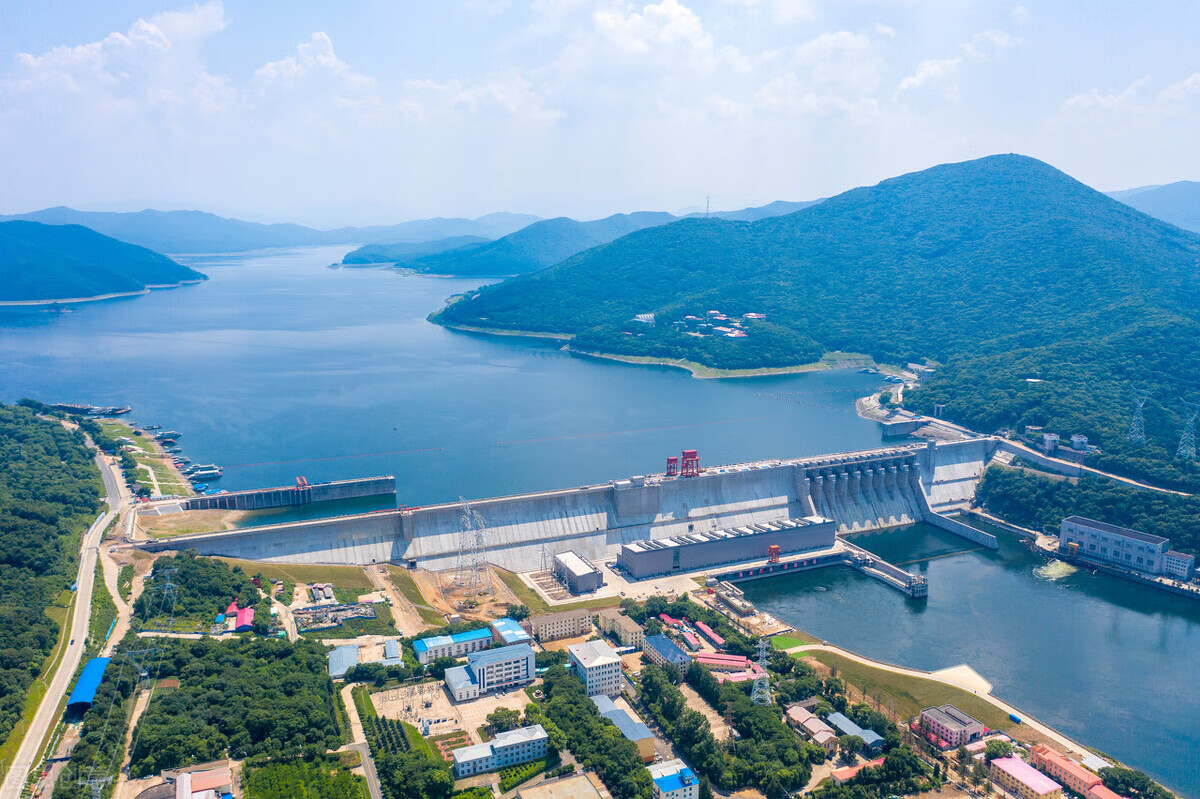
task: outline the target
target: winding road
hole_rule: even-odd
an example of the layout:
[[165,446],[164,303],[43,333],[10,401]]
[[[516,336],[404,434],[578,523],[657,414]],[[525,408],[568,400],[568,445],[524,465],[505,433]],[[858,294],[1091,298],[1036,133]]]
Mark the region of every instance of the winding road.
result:
[[89,625],[95,571],[101,537],[111,521],[120,511],[124,500],[120,481],[115,468],[102,454],[97,454],[95,459],[104,482],[109,508],[89,529],[83,537],[77,581],[77,589],[70,623],[68,643],[64,654],[41,701],[0,788],[0,799],[19,799],[42,744],[57,723],[59,706],[84,654]]

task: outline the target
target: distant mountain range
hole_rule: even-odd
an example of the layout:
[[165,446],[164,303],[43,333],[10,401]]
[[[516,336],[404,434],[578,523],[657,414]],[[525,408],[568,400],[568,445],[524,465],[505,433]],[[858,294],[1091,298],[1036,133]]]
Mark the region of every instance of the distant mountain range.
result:
[[[583,222],[564,217],[539,221],[495,241],[463,244],[459,238],[419,245],[369,245],[349,253],[342,261],[346,264],[390,263],[422,273],[465,277],[508,276],[536,271],[560,262],[583,251],[612,241],[629,233],[678,221],[680,217],[664,212],[637,212],[629,214],[616,214],[603,219]],[[792,212],[819,203],[778,201],[765,206],[710,214],[710,218],[751,221]],[[704,218],[705,214],[693,214],[689,218]]]
[[204,275],[150,250],[116,240],[79,225],[50,225],[25,221],[0,222],[0,302],[66,299],[141,292],[148,287],[176,285],[205,279]]
[[[906,404],[931,414],[934,403],[945,405],[944,416],[985,431],[1034,424],[1055,432],[1084,432],[1103,450],[1094,463],[1164,482],[1197,483],[1172,457],[1181,425],[1176,397],[1200,398],[1200,286],[1195,279],[1200,237],[1152,218],[1085,185],[1035,159],[1009,154],[929,169],[850,191],[794,213],[750,223],[694,218],[633,233],[542,270],[474,291],[431,317],[442,324],[572,335],[572,350],[694,362],[728,370],[808,364],[833,351],[865,353],[884,363],[934,360],[938,373],[922,388],[905,394]],[[1156,398],[1153,424],[1147,415],[1148,444],[1139,448],[1127,441],[1129,385],[1149,387]],[[729,321],[707,319],[714,311]]]
[[1193,232],[1200,232],[1200,182],[1188,181],[1180,181],[1171,184],[1148,186],[1108,193],[1108,195],[1152,216]]
[[376,242],[421,242],[457,236],[472,236],[490,240],[506,235],[540,219],[536,216],[510,213],[494,213],[473,220],[462,218],[436,218],[411,221],[389,226],[347,227],[324,231],[293,224],[261,224],[225,218],[201,211],[167,211],[147,210],[131,213],[78,211],[64,206],[18,215],[0,216],[0,221],[24,220],[53,225],[82,225],[118,240],[166,253],[225,253],[272,247],[349,244]]

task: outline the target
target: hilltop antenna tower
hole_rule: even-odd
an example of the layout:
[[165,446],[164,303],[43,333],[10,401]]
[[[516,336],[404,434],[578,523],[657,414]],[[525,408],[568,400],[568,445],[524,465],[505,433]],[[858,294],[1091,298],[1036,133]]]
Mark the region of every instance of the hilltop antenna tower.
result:
[[769,705],[773,702],[771,694],[770,679],[767,669],[769,645],[766,638],[760,638],[759,642],[757,663],[761,669],[761,674],[754,680],[751,697],[752,704],[760,705]]
[[1196,456],[1195,425],[1197,417],[1200,412],[1200,404],[1180,400],[1186,417],[1186,422],[1176,455],[1176,459],[1183,460],[1194,460]]
[[1137,444],[1145,444],[1146,440],[1144,425],[1144,407],[1151,395],[1149,390],[1145,389],[1132,388],[1135,406],[1127,438],[1131,442]]
[[455,582],[458,587],[466,589],[466,595],[472,599],[482,594],[486,594],[490,585],[487,576],[487,563],[485,557],[485,552],[488,529],[485,521],[481,515],[473,509],[465,498],[460,497],[462,512],[462,530],[460,536],[459,551]]

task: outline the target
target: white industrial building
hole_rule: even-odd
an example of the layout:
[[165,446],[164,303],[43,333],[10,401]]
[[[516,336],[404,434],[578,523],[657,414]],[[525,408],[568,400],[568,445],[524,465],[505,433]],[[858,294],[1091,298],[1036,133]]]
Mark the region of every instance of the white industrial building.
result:
[[615,696],[621,694],[621,659],[614,649],[605,642],[597,640],[571,645],[568,649],[569,662],[583,683],[588,696],[600,695]]
[[510,766],[531,761],[545,756],[547,752],[548,735],[540,724],[498,734],[488,742],[452,750],[454,774],[459,778],[498,770]]
[[1154,575],[1163,574],[1163,561],[1169,546],[1170,539],[1078,516],[1071,516],[1061,521],[1058,550],[1062,553],[1111,564],[1131,570]]
[[603,575],[591,562],[573,552],[564,552],[554,556],[554,574],[573,594],[589,593],[598,590],[603,584]]
[[470,654],[467,665],[454,667],[446,670],[444,678],[446,687],[456,701],[466,701],[495,690],[522,685],[533,681],[535,677],[535,654],[528,644],[524,643]]

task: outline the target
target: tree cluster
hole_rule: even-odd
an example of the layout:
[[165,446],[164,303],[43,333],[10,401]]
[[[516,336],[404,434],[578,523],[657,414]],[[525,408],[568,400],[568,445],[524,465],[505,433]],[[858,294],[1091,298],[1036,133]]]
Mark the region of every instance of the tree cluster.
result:
[[151,674],[160,678],[178,677],[180,688],[157,691],[138,724],[129,772],[137,778],[163,770],[225,757],[239,759],[261,754],[275,758],[299,756],[309,749],[321,752],[337,746],[340,738],[331,683],[326,671],[326,649],[315,642],[251,638],[218,642],[208,638],[195,640],[159,639]]
[[[171,593],[174,597],[173,605],[175,618],[194,618],[207,622],[214,620],[217,614],[224,613],[231,602],[236,601],[239,608],[259,606],[262,596],[249,575],[239,566],[232,567],[216,558],[200,557],[193,549],[183,553],[159,558],[154,565],[154,579],[146,583],[145,589],[134,605],[135,615],[150,624],[159,621],[171,611]],[[175,587],[171,592],[163,591],[168,576]],[[260,621],[261,609],[256,609],[256,624]],[[266,607],[269,617],[269,603]]]
[[81,434],[69,431],[56,421],[41,419],[28,407],[0,405],[0,739],[7,737],[20,714],[26,692],[56,642],[60,627],[45,612],[59,593],[72,585],[78,565],[77,549],[79,538],[98,514],[101,483],[98,471]]
[[309,759],[273,762],[245,769],[242,783],[245,799],[362,799],[365,792],[365,780],[342,767],[336,756],[316,756]]
[[909,796],[932,790],[935,784],[930,780],[928,769],[911,749],[902,746],[889,751],[884,757],[884,761],[880,766],[861,769],[856,776],[843,785],[823,787],[810,795],[816,799],[880,799],[891,796]]

